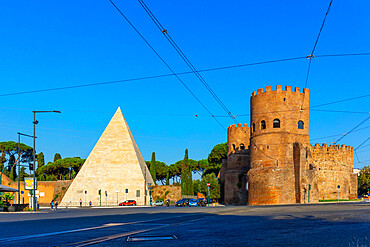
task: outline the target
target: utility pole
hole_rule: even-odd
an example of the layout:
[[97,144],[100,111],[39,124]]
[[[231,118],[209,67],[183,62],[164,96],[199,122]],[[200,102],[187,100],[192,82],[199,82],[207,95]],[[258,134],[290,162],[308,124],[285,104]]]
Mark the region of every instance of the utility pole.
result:
[[36,119],[36,113],[47,113],[51,112],[58,113],[62,113],[59,111],[53,110],[55,111],[33,111],[34,116],[33,127],[33,171],[34,169],[33,178],[33,202],[32,200],[33,207],[33,211],[36,211],[37,204],[36,195],[36,178],[35,174],[36,168],[35,162],[36,164],[35,155],[35,137],[36,139],[35,132],[35,127],[38,122]]
[[[25,134],[18,132],[18,204],[21,204],[20,199],[20,192],[21,194],[20,189],[20,164],[21,160],[20,153],[21,153],[20,148],[20,137],[21,135],[33,138],[33,136]],[[35,138],[37,138],[36,136]]]

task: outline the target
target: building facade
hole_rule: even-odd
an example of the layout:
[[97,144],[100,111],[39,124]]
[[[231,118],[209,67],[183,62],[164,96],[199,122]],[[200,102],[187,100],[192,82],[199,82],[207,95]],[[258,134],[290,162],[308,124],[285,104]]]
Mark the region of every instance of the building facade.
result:
[[283,91],[282,86],[278,85],[275,91],[269,86],[252,93],[250,101],[250,127],[241,124],[229,126],[228,131],[228,145],[229,151],[227,159],[223,163],[220,173],[220,178],[223,189],[223,199],[226,204],[247,204],[254,205],[277,204],[306,203],[329,199],[347,199],[357,198],[357,177],[353,172],[353,148],[345,145],[311,145],[309,133],[309,89],[304,89],[302,93],[297,86],[294,90],[288,85]]

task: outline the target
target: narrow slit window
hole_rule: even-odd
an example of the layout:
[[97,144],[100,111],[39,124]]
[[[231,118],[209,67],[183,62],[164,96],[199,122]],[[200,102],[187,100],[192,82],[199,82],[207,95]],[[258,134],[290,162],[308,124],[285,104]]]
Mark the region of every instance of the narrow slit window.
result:
[[253,123],[252,128],[252,132],[255,132],[255,123]]
[[261,123],[261,129],[266,129],[266,124],[265,120],[262,120]]
[[278,119],[274,119],[273,122],[273,128],[280,128],[280,120]]
[[299,121],[298,124],[298,129],[304,129],[304,122],[303,121]]

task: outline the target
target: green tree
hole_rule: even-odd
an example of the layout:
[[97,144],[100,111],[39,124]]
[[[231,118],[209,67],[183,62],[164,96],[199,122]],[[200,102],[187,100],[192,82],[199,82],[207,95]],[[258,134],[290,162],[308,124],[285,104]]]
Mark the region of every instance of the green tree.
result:
[[166,185],[169,185],[170,184],[169,179],[170,181],[170,167],[167,167],[166,176]]
[[182,194],[185,195],[191,195],[193,194],[192,175],[191,165],[189,161],[188,154],[188,149],[186,149],[184,158],[182,162],[181,171],[181,182]]
[[208,156],[208,164],[204,169],[203,176],[207,174],[212,174],[210,173],[218,174],[221,168],[222,164],[222,159],[226,159],[227,157],[228,150],[227,143],[221,143],[223,144],[218,144],[215,146],[213,148]]
[[201,181],[200,184],[200,192],[204,194],[205,195],[207,195],[208,188],[207,187],[207,183],[210,183],[210,198],[215,199],[221,198],[220,197],[220,186],[219,182],[214,173],[210,173],[212,174],[207,174],[203,176]]
[[360,172],[358,178],[358,193],[359,195],[363,195],[368,193],[370,189],[370,166],[365,166]]
[[66,176],[70,178],[74,178],[73,174],[77,174],[85,161],[85,159],[81,159],[80,157],[72,157],[74,158],[67,157],[69,158],[59,159],[54,162],[49,162],[45,165],[40,168],[38,172],[39,176],[44,175],[47,181],[61,180],[65,178]]
[[[0,148],[1,156],[0,163],[4,164],[7,160],[8,164],[8,169],[9,173],[12,167],[11,165],[17,164],[18,160],[21,163],[27,162],[31,161],[33,156],[32,155],[33,148],[26,145],[22,143],[19,144],[20,149],[18,154],[18,142],[9,141],[7,142],[0,142]],[[17,176],[16,171],[16,169],[13,169],[13,174],[14,180]]]
[[61,155],[59,153],[55,153],[54,158],[54,162],[60,159],[62,159]]
[[197,195],[198,192],[200,192],[200,180],[198,179],[196,180],[194,180],[193,183],[193,189],[194,195]]
[[153,151],[152,156],[150,167],[150,173],[152,177],[155,184],[157,184],[156,181],[157,180],[156,177],[156,167],[155,152],[154,153]]
[[10,173],[9,178],[13,181],[15,181],[16,177],[15,169],[14,168],[14,164],[13,166],[12,164]]
[[37,160],[38,168],[42,167],[45,163],[44,159],[44,155],[43,152],[39,152],[41,153],[37,154],[36,158]]

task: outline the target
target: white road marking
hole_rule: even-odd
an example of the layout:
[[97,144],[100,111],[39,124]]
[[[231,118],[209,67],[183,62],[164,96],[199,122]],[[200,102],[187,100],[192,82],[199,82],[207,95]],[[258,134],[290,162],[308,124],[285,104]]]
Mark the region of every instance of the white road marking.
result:
[[[183,217],[191,215],[196,215],[194,214],[191,214],[187,215],[174,216],[170,217],[160,218],[149,220],[132,222],[122,223],[110,223],[95,227],[85,228],[70,230],[54,232],[38,234],[31,235],[19,236],[7,238],[0,239],[0,242],[7,242],[23,240],[35,238],[44,237],[63,234],[79,232],[84,231],[100,229],[110,227],[120,226],[125,225],[138,224],[145,223],[153,221],[168,219],[172,218]],[[164,224],[162,225],[166,226],[169,224]]]

